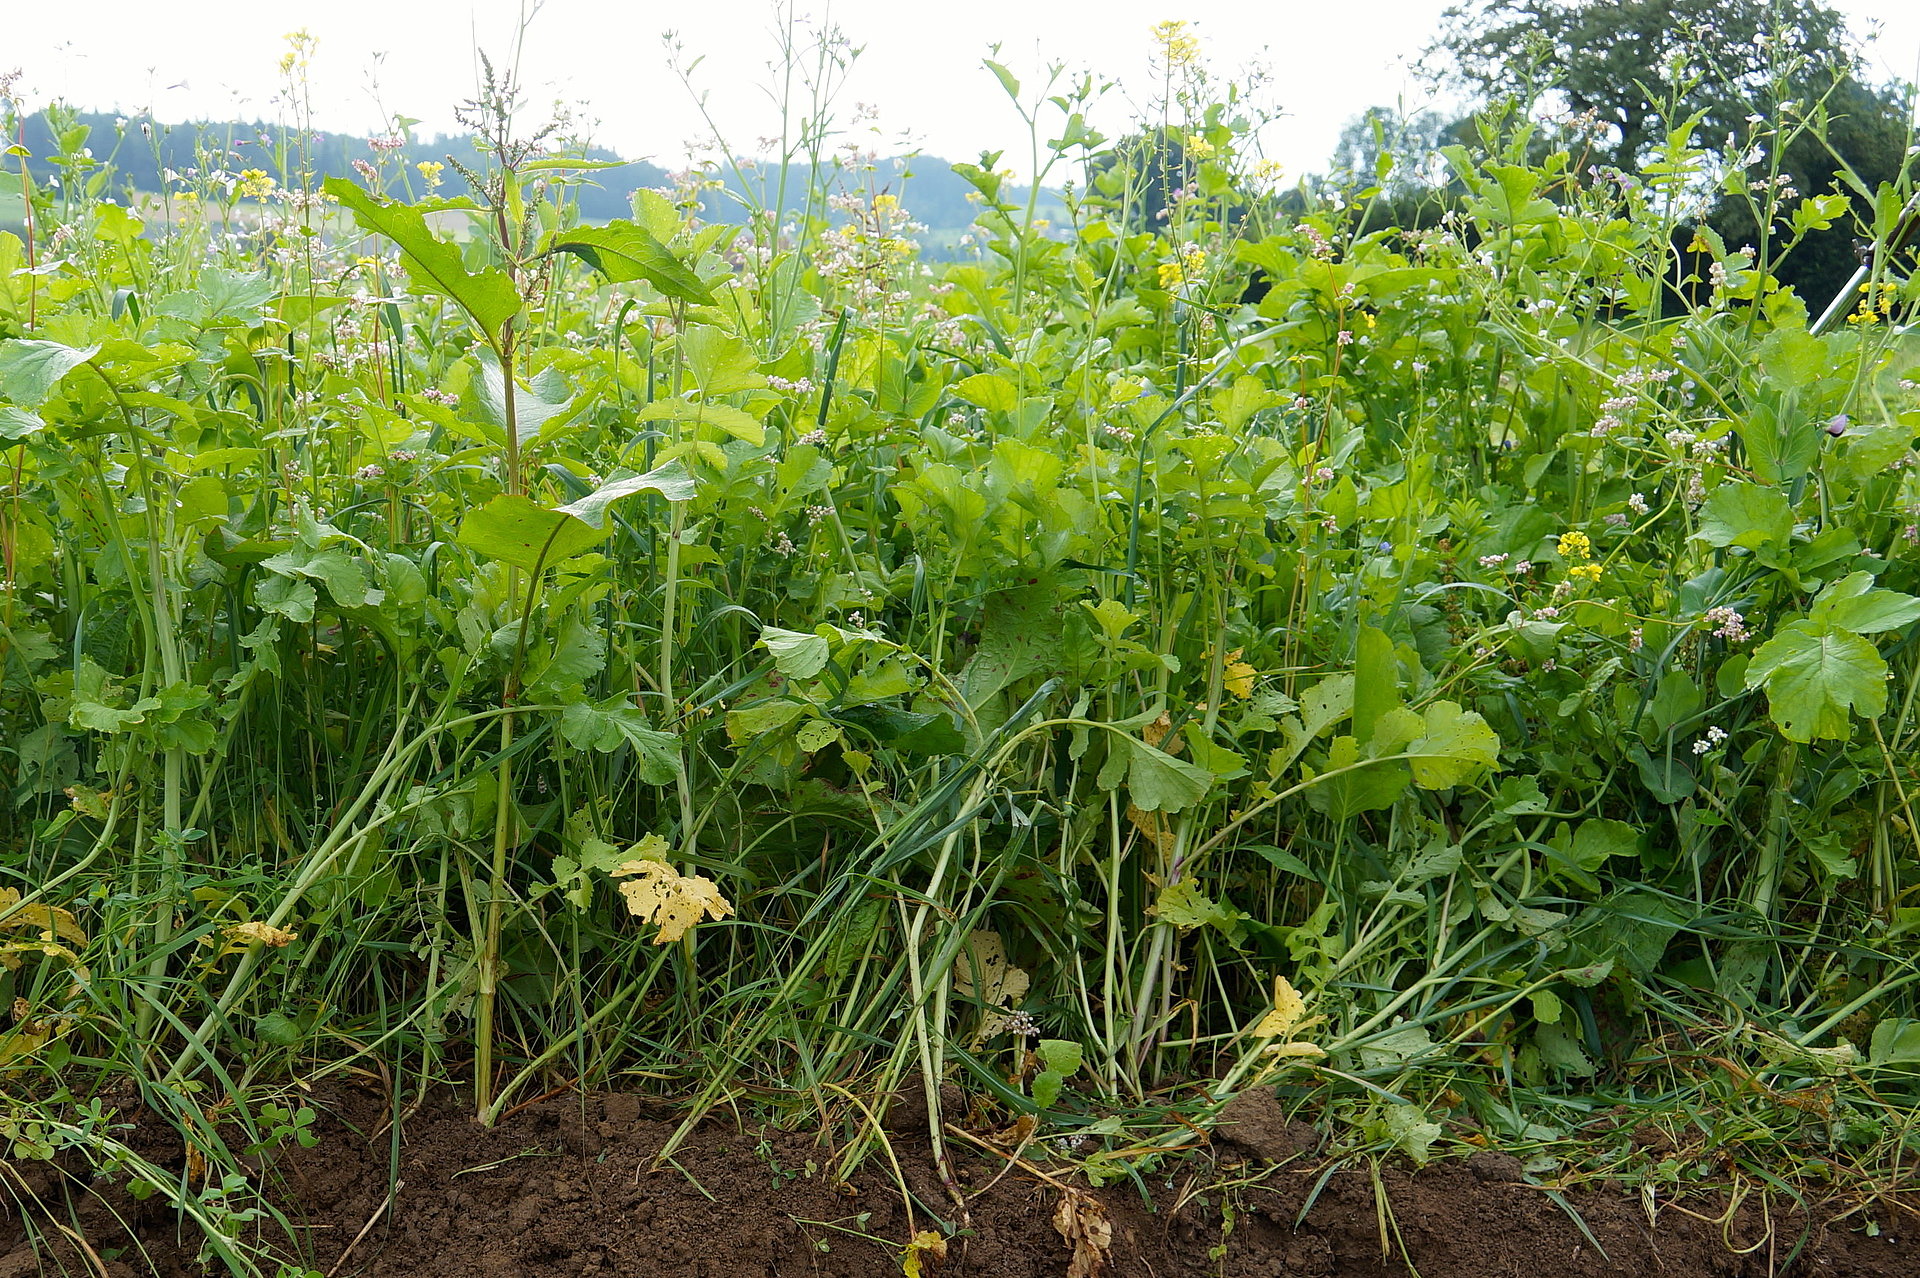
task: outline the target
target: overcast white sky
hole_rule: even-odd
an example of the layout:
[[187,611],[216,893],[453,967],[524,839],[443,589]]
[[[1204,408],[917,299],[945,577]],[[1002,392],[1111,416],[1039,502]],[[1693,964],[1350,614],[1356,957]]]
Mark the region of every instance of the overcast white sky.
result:
[[[862,50],[839,102],[847,114],[858,101],[878,107],[878,136],[863,124],[858,136],[890,154],[903,133],[928,152],[956,160],[1004,147],[1008,163],[1021,168],[1026,132],[982,61],[997,40],[1002,60],[1031,83],[1047,61],[1064,62],[1122,83],[1095,122],[1120,129],[1152,91],[1147,59],[1154,22],[1188,19],[1221,74],[1259,60],[1271,73],[1269,95],[1286,116],[1264,134],[1265,151],[1294,174],[1323,165],[1345,120],[1372,104],[1426,101],[1407,67],[1431,37],[1448,0],[964,0],[794,0],[800,13],[832,21]],[[304,28],[318,39],[311,75],[320,129],[374,133],[395,113],[422,119],[426,131],[451,128],[451,106],[473,94],[476,44],[493,52],[510,48],[523,0],[230,0],[69,0],[64,5],[7,0],[0,73],[19,65],[29,103],[59,97],[91,109],[150,110],[160,119],[281,117],[279,64],[288,31]],[[596,136],[624,155],[674,166],[705,128],[664,55],[661,33],[675,29],[688,54],[705,57],[695,74],[726,137],[738,151],[753,152],[757,137],[777,132],[778,115],[764,93],[776,48],[774,0],[683,0],[661,6],[627,0],[546,0],[528,30],[522,71],[533,101],[582,100],[602,123]],[[1920,0],[1838,0],[1860,30],[1882,30],[1869,55],[1884,74],[1911,80],[1920,72]]]

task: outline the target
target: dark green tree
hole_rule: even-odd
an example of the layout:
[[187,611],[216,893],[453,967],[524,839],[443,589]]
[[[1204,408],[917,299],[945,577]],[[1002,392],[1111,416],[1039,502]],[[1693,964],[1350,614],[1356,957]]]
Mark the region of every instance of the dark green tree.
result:
[[1604,160],[1629,171],[1670,131],[1698,113],[1697,142],[1714,148],[1750,135],[1749,115],[1769,115],[1781,99],[1817,100],[1858,66],[1858,55],[1841,13],[1814,0],[1475,0],[1447,11],[1439,36],[1428,51],[1428,72],[1486,99],[1557,94],[1575,115],[1590,115],[1608,131]]

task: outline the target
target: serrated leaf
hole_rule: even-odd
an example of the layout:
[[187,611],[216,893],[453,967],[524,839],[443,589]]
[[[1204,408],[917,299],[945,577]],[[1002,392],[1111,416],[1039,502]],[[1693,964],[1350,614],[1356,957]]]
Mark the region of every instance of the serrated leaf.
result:
[[1194,878],[1189,877],[1160,889],[1150,912],[1157,918],[1183,931],[1210,925],[1223,932],[1233,932],[1245,916],[1230,906],[1214,901],[1203,892]]
[[642,710],[630,704],[626,694],[618,694],[600,702],[579,701],[566,706],[559,716],[557,730],[564,739],[578,750],[610,753],[624,744],[632,746],[638,759],[641,781],[651,785],[669,785],[677,778],[681,766],[679,737],[653,728]]
[[1871,642],[1850,633],[1822,627],[1808,619],[1790,623],[1754,652],[1743,679],[1747,688],[1765,687],[1770,716],[1787,739],[1804,744],[1816,739],[1846,740],[1850,734],[1850,711],[1873,719],[1886,709],[1886,664]]
[[696,384],[705,398],[711,398],[743,390],[755,389],[766,385],[766,377],[758,371],[758,359],[749,345],[739,337],[713,325],[697,324],[689,327],[678,339],[680,349],[686,357]]
[[1785,492],[1780,488],[1739,481],[1720,484],[1699,510],[1700,530],[1695,537],[1711,546],[1756,549],[1764,545],[1786,546],[1791,539],[1794,520],[1792,506]]

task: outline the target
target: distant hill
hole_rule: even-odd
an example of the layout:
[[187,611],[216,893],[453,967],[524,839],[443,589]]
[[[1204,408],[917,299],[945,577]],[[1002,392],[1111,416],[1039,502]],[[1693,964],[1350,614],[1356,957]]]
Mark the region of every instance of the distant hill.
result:
[[[421,161],[444,162],[450,157],[478,171],[486,165],[471,135],[435,136],[430,139],[399,139],[399,146],[376,151],[369,137],[325,132],[304,135],[286,126],[242,121],[163,124],[144,117],[88,112],[53,120],[41,112],[26,119],[23,138],[43,176],[49,158],[85,146],[100,167],[88,172],[87,181],[101,180],[100,195],[131,187],[141,192],[160,192],[164,171],[261,169],[279,179],[310,166],[316,181],[330,176],[355,178],[354,162],[396,157],[409,172]],[[910,215],[927,226],[929,246],[948,245],[973,222],[975,207],[966,197],[972,188],[942,158],[919,156],[885,158],[859,180],[900,195]],[[594,183],[577,188],[578,205],[585,219],[603,221],[630,215],[633,191],[670,185],[668,171],[650,162],[638,161],[584,175]],[[704,216],[713,221],[736,222],[744,219],[738,180],[727,173],[728,191],[710,192],[703,203]],[[777,167],[743,165],[756,186],[769,193],[778,182]],[[1042,191],[1042,216],[1058,217],[1062,207],[1056,193]],[[622,157],[601,147],[586,153],[591,160],[616,160]],[[444,176],[450,190],[460,188],[459,176],[450,169]],[[1008,197],[1024,201],[1025,189],[1011,188]],[[807,183],[795,179],[788,189],[803,192]]]

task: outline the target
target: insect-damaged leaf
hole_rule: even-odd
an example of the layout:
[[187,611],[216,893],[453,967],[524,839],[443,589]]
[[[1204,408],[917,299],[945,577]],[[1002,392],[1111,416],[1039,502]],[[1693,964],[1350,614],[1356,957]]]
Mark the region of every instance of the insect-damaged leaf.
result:
[[732,915],[734,909],[712,881],[700,875],[682,875],[662,858],[670,852],[664,840],[652,834],[628,850],[633,859],[623,862],[610,873],[625,880],[618,885],[631,914],[660,927],[653,943],[666,944],[677,941],[704,918],[719,919]]

